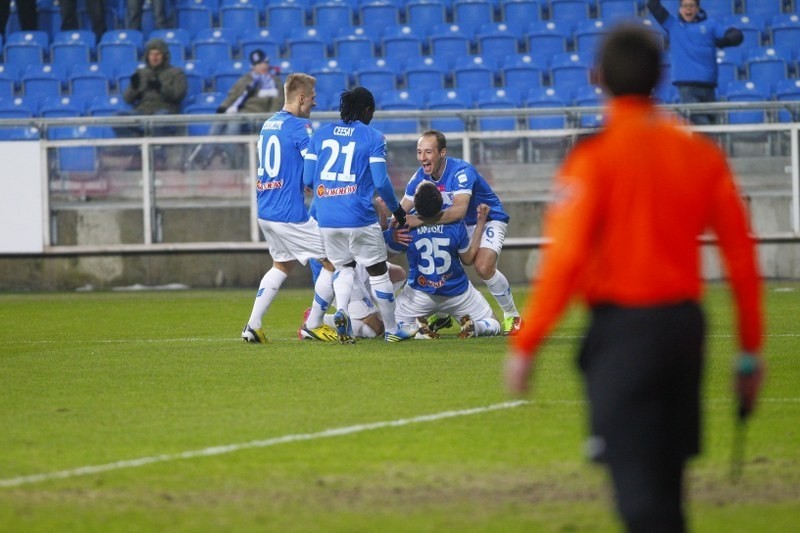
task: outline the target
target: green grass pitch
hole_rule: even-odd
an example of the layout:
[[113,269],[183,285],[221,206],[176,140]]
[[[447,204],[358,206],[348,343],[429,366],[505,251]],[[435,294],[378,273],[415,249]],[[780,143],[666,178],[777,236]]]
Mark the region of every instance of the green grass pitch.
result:
[[[457,340],[454,327],[443,340],[392,344],[365,339],[352,346],[296,340],[295,333],[312,291],[282,290],[265,320],[268,345],[242,344],[238,335],[250,311],[254,290],[191,291],[180,292],[0,294],[0,531],[377,531],[618,532],[603,471],[584,460],[585,404],[573,357],[583,327],[584,313],[574,308],[554,333],[538,361],[532,393],[519,405],[502,390],[500,371],[507,343],[501,338]],[[800,283],[770,282],[766,289],[768,377],[757,414],[748,427],[743,474],[737,484],[730,481],[733,416],[731,369],[735,349],[729,293],[723,285],[711,284],[704,302],[710,324],[705,393],[704,454],[691,464],[688,481],[690,525],[697,532],[791,532],[800,525]],[[524,302],[525,287],[516,287],[517,302]]]

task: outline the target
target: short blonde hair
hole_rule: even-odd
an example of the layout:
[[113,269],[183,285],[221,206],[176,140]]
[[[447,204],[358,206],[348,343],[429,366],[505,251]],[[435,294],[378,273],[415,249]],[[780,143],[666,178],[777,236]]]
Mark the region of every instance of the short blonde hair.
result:
[[298,93],[305,91],[309,91],[315,87],[316,83],[316,78],[310,75],[303,73],[292,73],[287,76],[284,86],[285,97],[288,102],[294,100]]

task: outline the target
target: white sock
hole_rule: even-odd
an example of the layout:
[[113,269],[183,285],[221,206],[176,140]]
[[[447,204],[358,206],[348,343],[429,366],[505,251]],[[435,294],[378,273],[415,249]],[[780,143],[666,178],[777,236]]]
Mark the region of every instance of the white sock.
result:
[[257,329],[262,328],[262,318],[266,313],[284,281],[286,280],[287,275],[273,266],[262,278],[248,323],[252,328]]
[[373,338],[377,336],[374,330],[364,322],[360,319],[352,319],[351,321],[353,329],[354,336],[360,338]]
[[520,316],[512,296],[510,286],[505,276],[497,269],[495,273],[489,280],[484,280],[489,290],[503,311],[505,317],[512,316]]
[[479,320],[474,321],[475,330],[476,336],[495,336],[500,334],[501,328],[500,323],[496,319],[492,318],[487,319]]
[[315,285],[315,292],[314,297],[309,315],[306,321],[306,328],[313,329],[320,327],[323,323],[323,317],[334,297],[333,280],[333,273],[323,268],[318,275]]
[[333,289],[335,296],[337,308],[347,310],[351,297],[355,274],[354,268],[345,266],[335,272],[333,278]]
[[397,329],[397,324],[395,318],[395,302],[393,289],[388,272],[378,276],[370,276],[370,286],[378,308],[384,323],[385,332],[395,332]]

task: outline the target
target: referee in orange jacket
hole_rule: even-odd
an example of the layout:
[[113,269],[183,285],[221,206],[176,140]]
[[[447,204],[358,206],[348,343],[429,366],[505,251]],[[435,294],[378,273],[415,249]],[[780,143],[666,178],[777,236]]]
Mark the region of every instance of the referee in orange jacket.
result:
[[749,236],[744,207],[723,152],[706,137],[693,134],[653,105],[650,95],[660,76],[660,48],[645,28],[624,25],[616,28],[605,39],[599,57],[598,80],[610,97],[605,128],[573,148],[556,177],[556,198],[545,219],[545,235],[551,239],[543,254],[519,335],[510,339],[505,382],[513,394],[526,391],[535,354],[573,296],[579,296],[591,310],[591,321],[578,355],[590,406],[590,456],[608,467],[613,484],[617,510],[629,532],[680,532],[686,529],[683,507],[683,478],[687,459],[700,451],[700,389],[703,364],[705,321],[699,304],[702,288],[699,237],[711,229],[718,239],[736,303],[742,360],[750,370],[735,375],[741,412],[752,411],[763,377],[761,287],[753,239]]

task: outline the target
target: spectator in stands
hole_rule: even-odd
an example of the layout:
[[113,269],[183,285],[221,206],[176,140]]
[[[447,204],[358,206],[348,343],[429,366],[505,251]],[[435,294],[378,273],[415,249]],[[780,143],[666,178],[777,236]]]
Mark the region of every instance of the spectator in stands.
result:
[[[21,31],[34,31],[38,29],[38,16],[36,0],[16,0],[17,12]],[[10,10],[11,0],[0,0],[0,34],[5,35],[8,21],[10,17]]]
[[[105,0],[86,0],[86,8],[90,20],[92,32],[95,34],[98,44],[106,30],[105,9]],[[60,0],[61,26],[61,31],[75,30],[80,29],[80,24],[77,6],[77,0]]]
[[608,466],[614,488],[616,506],[628,532],[684,532],[687,528],[684,516],[684,472],[688,458],[700,452],[701,392],[706,327],[701,306],[702,284],[699,236],[711,229],[718,238],[737,310],[740,356],[735,389],[742,417],[753,409],[759,393],[763,369],[761,356],[763,325],[761,286],[754,243],[749,234],[746,212],[724,153],[711,139],[685,131],[668,115],[659,111],[650,97],[660,75],[660,49],[650,31],[632,24],[614,29],[601,46],[599,72],[601,84],[610,97],[605,131],[576,145],[555,177],[555,195],[545,219],[545,234],[551,244],[544,248],[519,335],[511,339],[506,369],[507,386],[515,394],[526,390],[535,354],[571,300],[577,296],[590,308],[590,324],[580,347],[579,362],[588,395],[591,433],[587,448],[591,458]]
[[[717,84],[716,48],[738,46],[743,40],[743,33],[735,28],[725,28],[712,19],[708,18],[705,11],[700,8],[700,0],[680,0],[678,17],[673,16],[662,5],[660,0],[647,0],[647,8],[658,22],[669,35],[672,82],[678,89],[680,101],[684,103],[704,103],[716,101],[715,92]],[[702,113],[691,113],[690,118],[693,124],[704,125],[714,123],[714,114]]]
[[[284,87],[277,70],[270,67],[270,59],[262,49],[256,49],[250,53],[251,70],[239,78],[228,92],[226,97],[217,109],[217,113],[231,114],[246,113],[268,114],[279,111],[284,106]],[[235,165],[241,162],[242,150],[240,145],[207,144],[198,146],[188,159],[187,164],[197,164],[204,168],[208,166],[217,153],[221,151]],[[216,122],[210,131],[210,135],[236,135],[252,133],[246,121],[242,120],[232,120],[225,122]]]
[[[128,29],[142,30],[142,17],[145,0],[127,0],[126,25]],[[163,29],[171,27],[166,12],[166,4],[167,0],[152,0],[152,4],[154,13],[154,23],[156,29]]]

